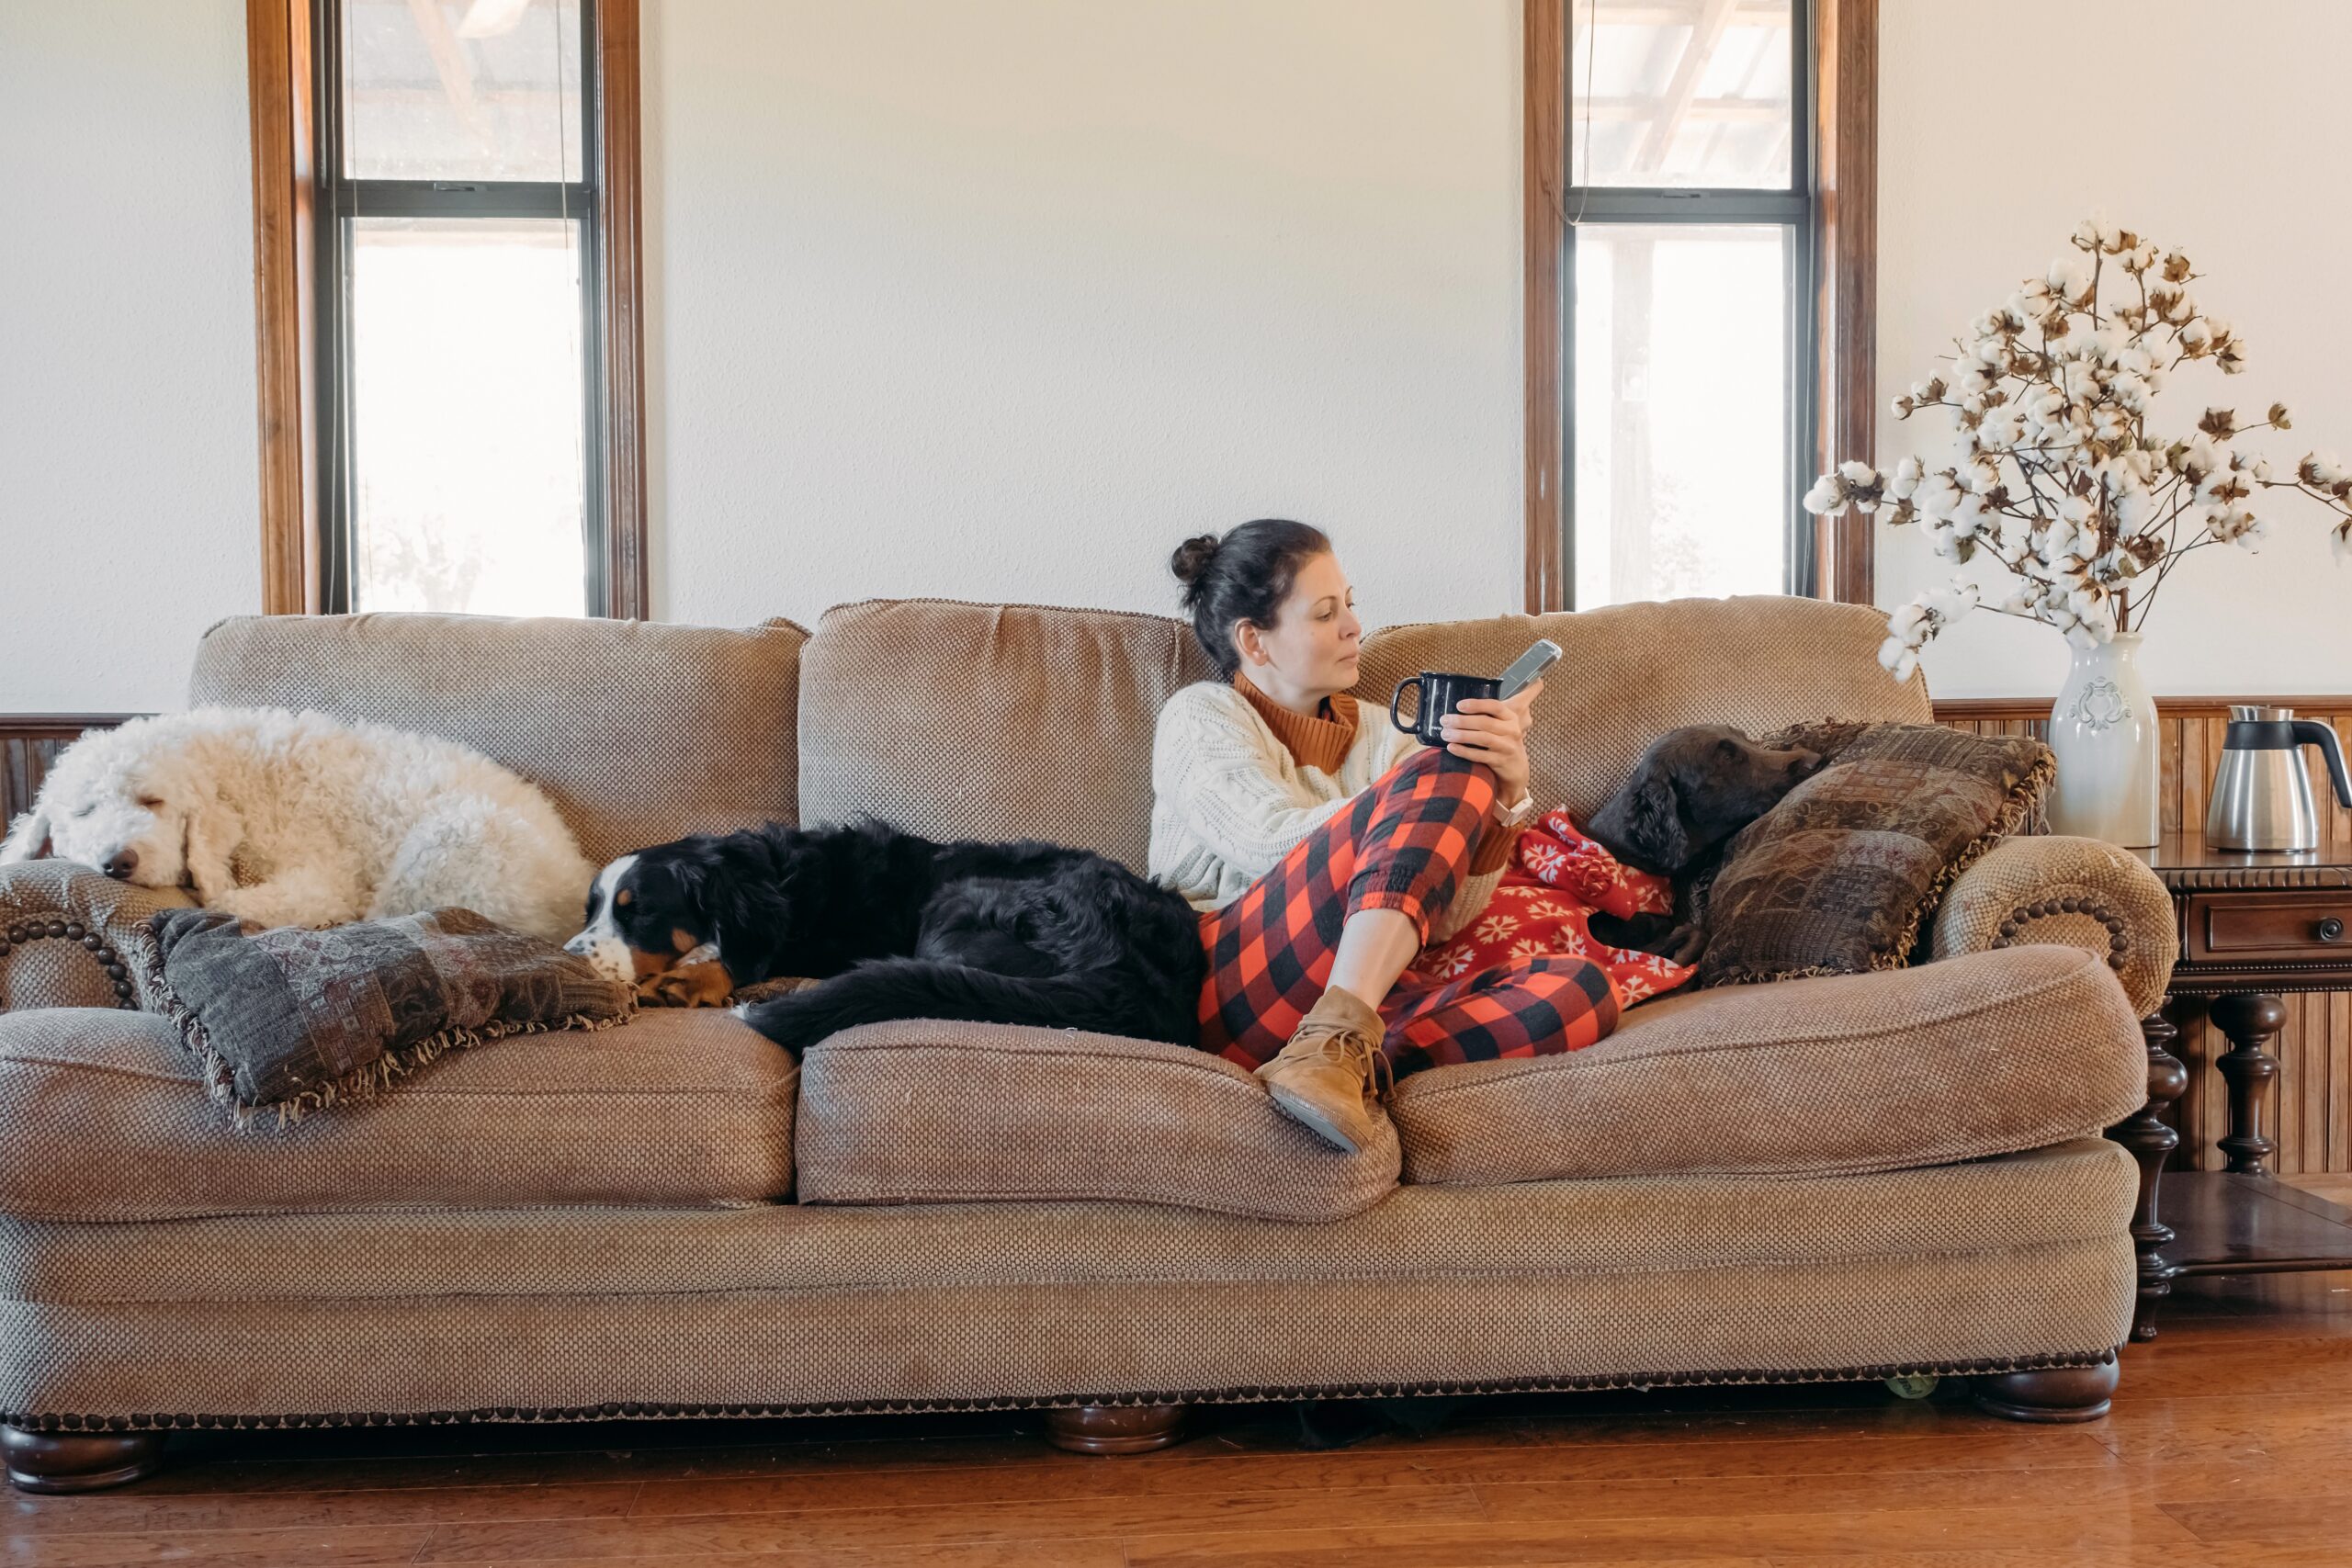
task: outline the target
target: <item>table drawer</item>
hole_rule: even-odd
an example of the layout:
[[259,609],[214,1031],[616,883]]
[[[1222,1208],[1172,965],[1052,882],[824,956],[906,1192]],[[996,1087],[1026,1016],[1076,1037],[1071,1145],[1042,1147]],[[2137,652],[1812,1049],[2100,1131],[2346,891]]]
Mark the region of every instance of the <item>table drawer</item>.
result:
[[2186,955],[2190,962],[2239,962],[2263,958],[2340,959],[2352,963],[2352,889],[2320,889],[2312,891],[2190,897],[2187,908]]

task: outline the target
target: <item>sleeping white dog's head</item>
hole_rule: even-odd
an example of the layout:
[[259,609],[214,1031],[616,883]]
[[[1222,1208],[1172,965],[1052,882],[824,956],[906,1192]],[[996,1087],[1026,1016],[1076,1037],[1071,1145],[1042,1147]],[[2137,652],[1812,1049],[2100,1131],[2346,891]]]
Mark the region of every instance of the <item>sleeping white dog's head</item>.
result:
[[241,820],[218,797],[198,760],[184,740],[150,732],[149,721],[136,720],[112,731],[85,736],[62,753],[46,776],[33,810],[17,819],[0,847],[0,863],[35,858],[45,844],[59,857],[93,866],[119,880],[149,887],[192,886],[203,899],[235,886],[228,863],[243,829]]

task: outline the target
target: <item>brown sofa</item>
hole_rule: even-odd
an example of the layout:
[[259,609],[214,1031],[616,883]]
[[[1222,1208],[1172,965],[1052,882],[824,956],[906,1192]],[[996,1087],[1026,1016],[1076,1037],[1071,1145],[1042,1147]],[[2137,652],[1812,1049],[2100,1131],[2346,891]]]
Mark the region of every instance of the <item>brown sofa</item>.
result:
[[[723,1011],[650,1012],[619,1030],[522,1038],[449,1056],[380,1100],[241,1132],[207,1099],[161,1018],[142,1010],[144,919],[165,899],[53,861],[0,874],[0,1417],[19,1484],[83,1486],[137,1473],[169,1427],[1044,1405],[1063,1441],[1108,1449],[1164,1441],[1182,1404],[1295,1396],[1963,1374],[2004,1414],[2072,1419],[2103,1410],[2134,1309],[2134,1160],[2100,1133],[2143,1106],[2149,1062],[2135,1021],[2156,1010],[2170,957],[2166,897],[2135,858],[2079,840],[2009,842],[1958,880],[1917,969],[1678,996],[1633,1011],[1613,1037],[1579,1055],[1430,1070],[1394,1096],[1394,1139],[1344,1156],[1276,1114],[1248,1075],[1199,1052],[1067,1032],[914,1022],[848,1032],[794,1063]],[[829,612],[816,631],[395,615],[225,621],[197,651],[191,701],[302,705],[441,732],[474,744],[547,786],[594,859],[692,830],[869,812],[931,835],[1046,836],[1144,863],[1153,714],[1205,668],[1181,624],[1148,615],[930,602],[866,602]],[[1658,730],[1703,720],[1762,729],[1827,716],[1925,720],[1926,689],[1884,676],[1870,609],[1754,598],[1385,629],[1367,642],[1366,692],[1418,668],[1498,668],[1540,632],[1567,650],[1539,712],[1536,794],[1589,812]]]

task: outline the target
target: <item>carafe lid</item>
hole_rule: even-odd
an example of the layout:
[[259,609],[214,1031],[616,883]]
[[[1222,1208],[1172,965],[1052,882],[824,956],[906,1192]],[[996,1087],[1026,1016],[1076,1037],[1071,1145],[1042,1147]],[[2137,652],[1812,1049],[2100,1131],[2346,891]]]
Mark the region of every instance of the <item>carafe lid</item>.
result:
[[2233,705],[2229,712],[2232,721],[2273,722],[2290,722],[2295,716],[2292,707],[2258,705]]

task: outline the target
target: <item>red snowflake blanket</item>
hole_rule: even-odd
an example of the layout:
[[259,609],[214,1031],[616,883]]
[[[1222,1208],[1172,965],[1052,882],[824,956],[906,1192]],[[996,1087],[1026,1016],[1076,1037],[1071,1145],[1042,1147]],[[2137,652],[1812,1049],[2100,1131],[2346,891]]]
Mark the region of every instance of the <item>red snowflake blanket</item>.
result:
[[1608,947],[1591,935],[1588,921],[1598,911],[1626,919],[1643,913],[1672,914],[1673,894],[1669,879],[1625,867],[1600,844],[1579,832],[1565,809],[1555,809],[1521,835],[1515,855],[1479,919],[1453,939],[1425,950],[1411,970],[1414,976],[1433,984],[1555,952],[1590,957],[1606,971],[1623,1008],[1673,989],[1689,980],[1696,970],[1649,953]]

